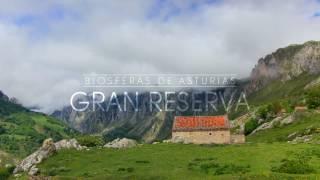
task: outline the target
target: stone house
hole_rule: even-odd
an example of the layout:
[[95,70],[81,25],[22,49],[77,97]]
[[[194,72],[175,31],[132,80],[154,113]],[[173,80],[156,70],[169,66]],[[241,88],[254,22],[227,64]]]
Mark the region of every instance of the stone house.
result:
[[231,135],[229,121],[226,115],[220,116],[175,116],[172,132],[172,138],[182,138],[185,142],[197,144],[221,144],[240,143],[244,143],[245,139],[244,135]]

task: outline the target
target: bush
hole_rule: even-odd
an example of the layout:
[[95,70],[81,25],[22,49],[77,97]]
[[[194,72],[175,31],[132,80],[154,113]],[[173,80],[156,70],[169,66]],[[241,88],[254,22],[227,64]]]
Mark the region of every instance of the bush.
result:
[[226,165],[219,166],[215,171],[215,175],[232,174],[246,173],[249,172],[250,165],[246,166],[242,166],[231,164],[224,164]]
[[283,107],[281,103],[277,101],[278,102],[273,102],[271,105],[271,110],[272,114],[276,114],[280,113]]
[[294,100],[290,99],[290,100],[283,101],[281,104],[281,105],[285,110],[286,112],[290,113],[294,111],[295,104]]
[[102,146],[104,145],[104,142],[102,137],[100,136],[81,136],[77,138],[76,138],[80,145],[89,147]]
[[312,88],[307,91],[305,95],[307,107],[310,109],[315,109],[319,107],[320,105],[320,86],[319,86]]
[[245,122],[245,127],[244,131],[245,135],[248,135],[249,134],[256,129],[259,125],[257,121],[258,120],[256,120],[252,118],[253,119],[250,119],[246,124]]
[[262,106],[261,106],[258,108],[256,113],[257,117],[263,119],[267,119],[268,115],[269,110],[270,112],[270,107],[272,107],[268,105],[264,105]]
[[130,167],[126,168],[119,167],[121,168],[118,168],[118,171],[121,172],[126,172],[130,173],[134,171],[134,168]]
[[64,167],[51,167],[51,168],[42,172],[44,175],[49,176],[55,176],[59,174],[60,173],[67,172],[71,171],[71,169]]
[[283,104],[278,101],[275,102],[267,104],[261,106],[257,109],[256,116],[261,119],[268,120],[274,117],[279,113],[280,113],[283,107],[284,107]]
[[201,172],[203,172],[207,174],[219,175],[228,174],[240,174],[250,172],[250,166],[245,166],[232,164],[223,164],[216,162],[216,158],[196,158],[188,164],[188,169],[191,170],[197,170]]
[[309,156],[301,155],[295,155],[297,156],[293,159],[283,159],[279,167],[273,167],[271,170],[275,172],[283,173],[296,174],[307,174],[315,172],[314,168],[310,166],[309,162],[311,158]]
[[7,168],[0,167],[0,179],[2,180],[3,179],[7,179],[10,175],[10,173]]

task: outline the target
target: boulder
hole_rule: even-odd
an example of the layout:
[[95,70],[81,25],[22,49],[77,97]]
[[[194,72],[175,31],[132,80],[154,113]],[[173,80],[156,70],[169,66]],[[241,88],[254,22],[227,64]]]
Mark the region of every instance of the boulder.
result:
[[83,149],[87,147],[85,147],[80,145],[76,139],[64,140],[66,139],[59,141],[55,143],[56,150],[58,151],[62,149],[73,149],[73,148],[78,150],[82,150]]
[[174,136],[173,138],[172,136],[171,142],[174,143],[184,143],[185,141],[186,140],[182,137],[178,136]]
[[127,148],[131,148],[137,146],[138,143],[134,140],[125,138],[119,139],[121,138],[118,138],[114,140],[113,141],[108,143],[103,146],[106,148],[114,148],[118,149]]
[[31,167],[28,173],[28,175],[29,175],[33,176],[38,174],[39,170],[38,167],[37,169],[35,165]]
[[185,144],[189,144],[193,143],[189,140],[185,138],[179,136],[176,136],[172,137],[172,138],[168,140],[165,140],[162,142],[167,143],[178,143]]
[[[295,121],[295,120],[292,115],[288,115],[290,116],[280,116],[276,117],[272,120],[268,122],[266,122],[262,124],[251,133],[251,135],[256,133],[256,132],[264,130],[274,128],[278,123],[280,126],[290,124]],[[259,124],[261,123],[260,121]]]
[[27,172],[29,172],[32,167],[34,167],[33,170],[35,169],[34,165],[41,163],[42,161],[50,156],[56,152],[56,149],[53,141],[50,137],[50,139],[46,139],[43,143],[42,147],[41,147],[36,151],[27,157],[15,168],[14,173],[17,173],[22,171]]
[[14,174],[21,172],[28,172],[29,175],[34,175],[38,174],[39,169],[35,166],[40,163],[44,160],[51,156],[58,151],[62,149],[69,149],[74,148],[78,150],[81,150],[85,148],[78,143],[76,139],[64,140],[54,143],[52,139],[50,138],[45,140],[44,141],[42,147],[41,147],[36,151],[21,161],[21,163],[17,165],[14,171]]

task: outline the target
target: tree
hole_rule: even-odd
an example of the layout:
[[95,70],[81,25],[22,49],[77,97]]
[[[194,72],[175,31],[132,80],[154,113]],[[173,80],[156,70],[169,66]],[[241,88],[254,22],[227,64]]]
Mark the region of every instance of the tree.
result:
[[315,86],[317,87],[314,87],[308,90],[307,91],[305,95],[307,107],[310,109],[315,109],[319,107],[320,105],[320,86]]
[[256,129],[259,125],[257,121],[258,120],[251,118],[253,119],[251,119],[247,122],[245,124],[245,135],[248,135],[249,134]]

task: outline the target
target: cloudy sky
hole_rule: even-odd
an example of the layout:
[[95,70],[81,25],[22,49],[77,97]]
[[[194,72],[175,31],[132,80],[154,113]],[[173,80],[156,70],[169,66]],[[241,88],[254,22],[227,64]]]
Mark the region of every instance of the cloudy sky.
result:
[[10,96],[16,96],[25,106],[32,106],[37,105],[47,112],[66,104],[74,91],[80,90],[81,74],[94,72],[99,73],[230,73],[245,77],[249,75],[251,70],[259,58],[279,48],[295,43],[300,43],[310,40],[320,40],[320,0],[271,0],[265,1],[247,0],[111,0],[0,0],[0,89]]

